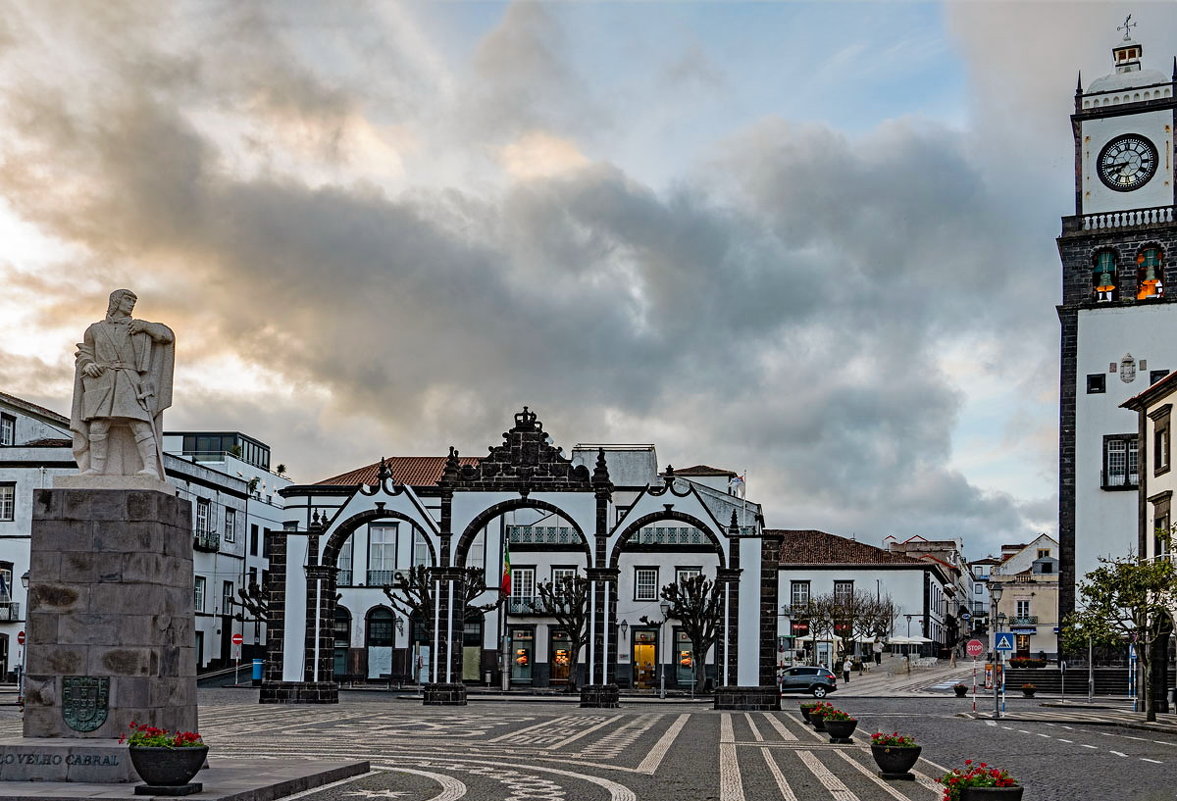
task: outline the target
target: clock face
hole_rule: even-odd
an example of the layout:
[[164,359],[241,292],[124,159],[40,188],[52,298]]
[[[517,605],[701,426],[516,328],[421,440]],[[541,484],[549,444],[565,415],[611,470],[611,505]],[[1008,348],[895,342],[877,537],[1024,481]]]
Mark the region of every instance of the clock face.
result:
[[1104,184],[1115,191],[1130,191],[1141,187],[1153,177],[1157,169],[1158,157],[1156,148],[1150,140],[1140,134],[1128,134],[1117,137],[1106,144],[1100,153],[1098,160],[1098,169],[1099,175]]

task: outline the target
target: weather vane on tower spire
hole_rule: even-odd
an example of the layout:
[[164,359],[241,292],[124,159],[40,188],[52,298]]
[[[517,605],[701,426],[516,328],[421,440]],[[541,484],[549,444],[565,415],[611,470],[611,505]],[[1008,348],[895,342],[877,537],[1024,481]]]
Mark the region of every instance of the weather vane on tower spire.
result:
[[1117,30],[1124,30],[1124,41],[1130,41],[1130,30],[1138,25],[1136,22],[1131,22],[1132,15],[1128,14],[1123,25],[1121,26],[1117,26]]

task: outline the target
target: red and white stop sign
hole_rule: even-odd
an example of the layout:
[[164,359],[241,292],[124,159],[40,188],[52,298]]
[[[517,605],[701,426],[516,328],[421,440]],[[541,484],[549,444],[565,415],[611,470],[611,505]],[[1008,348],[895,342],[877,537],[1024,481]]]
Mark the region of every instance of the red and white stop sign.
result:
[[966,652],[969,657],[976,659],[985,653],[985,647],[983,642],[976,639],[971,639],[966,646]]
[[17,640],[18,644],[23,645],[26,640],[26,636],[24,630],[18,632],[17,636]]
[[242,645],[243,641],[243,636],[239,633],[233,633],[231,640],[234,645]]

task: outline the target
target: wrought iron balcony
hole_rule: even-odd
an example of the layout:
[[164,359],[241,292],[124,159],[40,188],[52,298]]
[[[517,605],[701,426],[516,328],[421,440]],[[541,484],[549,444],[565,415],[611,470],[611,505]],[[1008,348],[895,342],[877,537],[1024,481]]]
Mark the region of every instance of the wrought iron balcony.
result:
[[351,586],[353,581],[353,571],[349,569],[340,569],[337,573],[336,580],[337,586]]
[[22,619],[20,616],[20,604],[13,602],[0,602],[0,621],[18,621]]
[[[391,570],[368,570],[366,573],[367,585],[374,587],[389,586],[393,584],[397,571]],[[337,580],[337,584],[342,583]]]
[[1008,618],[1008,625],[1037,625],[1038,621],[1038,616],[1034,615],[1028,615],[1026,616],[1016,616]]
[[218,532],[214,531],[203,531],[198,529],[194,533],[194,539],[193,546],[195,550],[206,552],[215,552],[219,550],[220,540],[220,536]]
[[542,602],[539,596],[513,596],[507,599],[506,605],[508,614],[519,615],[535,615],[540,614],[539,608],[542,608]]

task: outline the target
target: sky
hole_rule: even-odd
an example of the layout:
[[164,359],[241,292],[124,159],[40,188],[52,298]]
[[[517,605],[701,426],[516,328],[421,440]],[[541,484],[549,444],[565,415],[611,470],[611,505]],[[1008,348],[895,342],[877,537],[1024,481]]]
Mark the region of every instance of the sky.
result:
[[1169,71],[1177,46],[1177,7],[1170,3],[662,2],[71,2],[6,0],[0,28],[0,390],[64,413],[69,407],[74,345],[119,286],[139,294],[136,316],[169,324],[177,334],[176,402],[165,418],[166,430],[238,430],[262,439],[297,482],[311,482],[393,455],[484,454],[527,404],[566,452],[578,442],[655,443],[661,465],[709,465],[742,473],[770,528],[815,528],[877,544],[885,537],[960,538],[973,558],[1057,529],[1059,218],[1074,213],[1071,124],[1075,86],[1112,71],[1110,51],[1129,12],[1148,68]]

